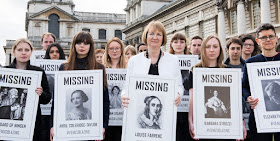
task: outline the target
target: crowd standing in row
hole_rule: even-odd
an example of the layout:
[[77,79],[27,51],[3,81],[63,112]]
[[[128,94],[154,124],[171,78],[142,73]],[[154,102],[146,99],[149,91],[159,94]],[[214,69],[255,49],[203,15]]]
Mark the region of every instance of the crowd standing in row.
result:
[[[82,31],[77,33],[74,37],[70,49],[69,57],[60,67],[60,71],[75,70],[86,70],[103,69],[103,134],[104,140],[111,141],[121,141],[122,126],[108,126],[109,114],[109,105],[113,100],[109,99],[105,68],[127,68],[127,76],[135,74],[150,75],[169,76],[178,78],[178,82],[182,82],[178,84],[177,96],[174,103],[177,107],[181,100],[184,89],[189,90],[190,95],[189,112],[178,112],[177,117],[177,122],[176,141],[199,140],[194,137],[193,114],[193,82],[193,74],[191,69],[188,83],[182,81],[178,58],[174,55],[199,55],[200,62],[192,67],[209,68],[241,68],[243,73],[243,97],[250,105],[253,110],[257,106],[259,100],[251,96],[246,65],[246,63],[256,62],[279,61],[280,57],[275,48],[278,37],[273,26],[269,24],[263,24],[258,28],[255,39],[252,35],[242,35],[238,37],[230,38],[227,42],[225,47],[228,57],[224,63],[223,48],[218,37],[214,36],[208,36],[203,40],[200,36],[195,36],[189,41],[183,33],[176,33],[172,36],[169,48],[169,53],[162,51],[160,46],[165,46],[167,41],[167,37],[163,24],[157,21],[152,21],[145,29],[142,36],[142,42],[136,48],[130,45],[125,47],[121,40],[115,37],[108,41],[105,50],[101,49],[95,49],[93,38],[90,33]],[[12,48],[12,53],[15,58],[11,64],[7,68],[34,70],[43,72],[41,86],[35,90],[40,97],[39,104],[45,104],[49,102],[51,98],[49,85],[54,85],[48,83],[45,73],[41,68],[30,65],[30,58],[33,48],[30,42],[26,39],[17,39]],[[52,126],[54,105],[52,105],[52,116],[42,116],[39,108],[38,108],[33,140],[38,141],[52,140],[54,135]],[[41,45],[46,52],[45,59],[61,60],[65,60],[65,55],[61,46],[57,43],[55,43],[56,39],[54,35],[50,33],[46,33],[42,36]],[[256,141],[271,141],[274,134],[274,141],[280,141],[279,133],[257,133],[254,115],[252,110],[250,110],[249,127],[250,139]],[[127,81],[122,92],[122,106],[125,108],[129,106],[129,97],[126,96],[127,92],[128,81]],[[243,129],[244,139],[246,139],[247,133],[244,122]]]

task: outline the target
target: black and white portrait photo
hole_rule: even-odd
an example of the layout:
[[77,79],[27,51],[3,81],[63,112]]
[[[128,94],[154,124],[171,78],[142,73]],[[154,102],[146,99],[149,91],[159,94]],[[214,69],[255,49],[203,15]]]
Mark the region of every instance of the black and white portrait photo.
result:
[[1,87],[0,90],[0,119],[20,120],[22,120],[24,119],[24,112],[26,104],[26,99],[28,90],[26,89],[21,88],[5,87]]
[[205,118],[231,118],[230,99],[230,87],[221,87],[205,86],[205,93],[204,91],[205,99]]
[[110,109],[121,108],[122,108],[121,95],[121,90],[120,86],[116,84],[112,84],[111,86],[110,84],[108,88],[109,92],[110,108]]
[[[189,86],[188,82],[189,84],[189,70],[181,70],[182,81],[184,86],[187,85],[185,86]],[[189,95],[189,93],[188,89],[184,89],[184,91],[183,95]],[[185,84],[186,83],[188,84]]]
[[262,87],[264,99],[265,103],[266,111],[280,111],[280,79],[274,79],[270,80],[261,80]]
[[161,125],[162,121],[161,113],[163,108],[163,105],[160,99],[161,98],[159,98],[155,96],[147,96],[146,98],[145,96],[143,103],[142,103],[144,106],[144,110],[138,115],[137,124],[138,122],[138,127],[144,129],[162,129]]
[[53,98],[54,90],[54,74],[46,74],[49,86],[49,89],[52,95]]
[[66,120],[90,120],[92,119],[91,98],[92,96],[91,91],[92,93],[91,88],[84,88],[80,89],[70,89],[65,92],[67,92],[66,109]]

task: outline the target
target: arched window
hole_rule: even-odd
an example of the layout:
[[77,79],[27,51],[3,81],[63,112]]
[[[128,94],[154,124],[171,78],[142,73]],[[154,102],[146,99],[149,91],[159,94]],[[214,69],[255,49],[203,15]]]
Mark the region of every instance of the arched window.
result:
[[122,39],[122,34],[121,30],[115,30],[115,37],[118,37],[121,41]]
[[99,29],[99,39],[105,39],[106,41],[106,30],[104,29]]
[[48,32],[53,33],[58,39],[59,37],[59,16],[55,14],[51,14],[49,17],[48,30]]

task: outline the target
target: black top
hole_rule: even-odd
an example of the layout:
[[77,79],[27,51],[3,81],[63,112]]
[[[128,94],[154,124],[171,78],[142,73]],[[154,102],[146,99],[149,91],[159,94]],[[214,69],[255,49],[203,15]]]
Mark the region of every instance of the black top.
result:
[[[149,73],[147,74],[154,75],[159,75],[158,68],[158,64],[162,54],[162,53],[161,49],[159,55],[157,62],[155,64],[151,64],[150,66]],[[148,49],[146,52],[146,58],[149,58],[148,55],[149,57],[148,53]]]
[[[30,65],[30,61],[28,61],[26,68],[26,70],[30,70],[41,71],[42,73],[41,87],[43,88],[43,92],[42,93],[40,97],[39,95],[39,101],[37,111],[36,121],[35,124],[34,135],[33,139],[38,137],[39,135],[40,137],[39,132],[41,124],[41,111],[40,104],[46,104],[50,102],[51,98],[51,93],[49,91],[49,87],[47,78],[44,70],[39,67]],[[5,67],[8,68],[16,68],[16,59],[14,59],[11,65]]]

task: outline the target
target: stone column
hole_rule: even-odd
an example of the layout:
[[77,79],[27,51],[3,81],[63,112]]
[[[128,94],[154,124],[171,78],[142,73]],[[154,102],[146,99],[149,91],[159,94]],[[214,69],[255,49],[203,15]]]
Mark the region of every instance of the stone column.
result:
[[271,16],[270,9],[270,0],[260,0],[261,15],[261,23],[271,23],[271,18],[270,14]]
[[139,7],[137,3],[135,6],[135,18],[136,20],[139,16]]
[[127,25],[130,21],[130,15],[129,11],[126,11],[126,23]]
[[133,22],[134,18],[133,20],[133,13],[134,15],[133,10],[133,8],[131,6],[130,11],[130,22]]
[[237,4],[237,25],[238,35],[240,35],[246,33],[246,22],[245,13],[244,0],[240,0]]
[[226,30],[225,25],[225,20],[224,11],[223,7],[219,7],[218,10],[218,36],[221,42],[222,47],[224,52],[224,55],[226,55],[226,48],[225,50],[226,46],[226,37],[225,28]]

